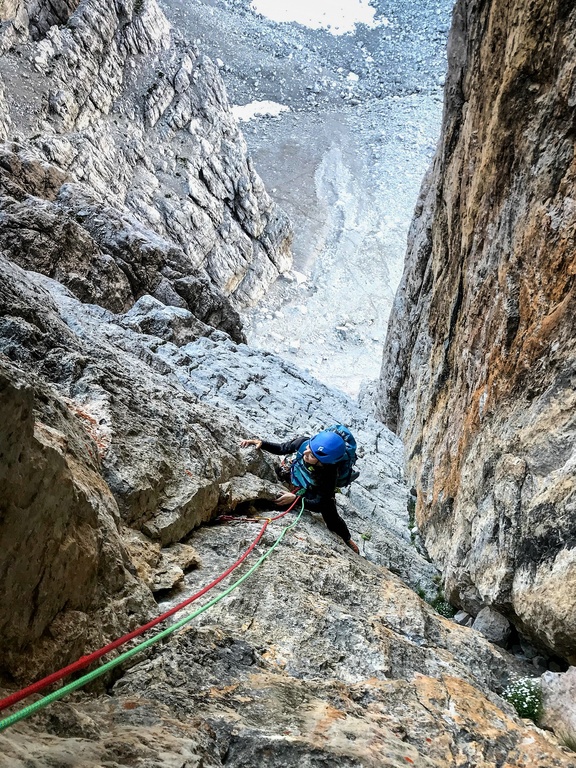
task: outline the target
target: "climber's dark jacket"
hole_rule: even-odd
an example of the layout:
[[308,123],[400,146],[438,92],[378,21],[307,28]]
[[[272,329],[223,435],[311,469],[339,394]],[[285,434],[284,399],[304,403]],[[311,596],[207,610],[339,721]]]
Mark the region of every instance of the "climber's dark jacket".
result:
[[[345,542],[349,541],[351,537],[348,527],[337,511],[335,499],[337,472],[336,464],[320,464],[313,465],[315,484],[306,490],[304,497],[306,509],[313,512],[320,512],[329,530],[342,537]],[[261,449],[276,455],[284,455],[296,453],[303,443],[310,438],[299,436],[289,441],[281,443],[262,441]]]

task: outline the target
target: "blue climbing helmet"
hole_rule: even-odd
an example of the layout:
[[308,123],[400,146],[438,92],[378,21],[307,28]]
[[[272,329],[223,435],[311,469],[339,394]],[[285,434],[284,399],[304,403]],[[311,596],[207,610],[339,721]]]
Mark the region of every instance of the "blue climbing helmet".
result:
[[340,435],[333,431],[329,430],[324,430],[312,438],[309,443],[310,449],[314,455],[321,463],[328,464],[334,464],[343,459],[346,454],[346,442]]
[[290,465],[290,474],[292,483],[299,488],[308,489],[316,484],[317,465],[309,466],[304,460],[304,452],[309,447],[321,463],[335,464],[337,472],[336,483],[336,488],[342,488],[347,486],[360,475],[354,468],[357,458],[357,446],[356,441],[350,430],[344,425],[337,424],[330,427],[318,434],[309,441],[305,439],[298,450],[295,458]]

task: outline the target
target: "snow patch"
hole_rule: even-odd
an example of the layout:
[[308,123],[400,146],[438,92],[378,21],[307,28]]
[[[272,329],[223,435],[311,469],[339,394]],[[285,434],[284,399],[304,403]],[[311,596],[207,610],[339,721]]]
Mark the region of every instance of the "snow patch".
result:
[[271,116],[276,117],[284,111],[289,111],[289,107],[272,101],[254,101],[245,105],[236,105],[232,107],[232,112],[237,120],[246,122],[258,116]]
[[295,22],[313,29],[326,29],[335,35],[341,35],[349,32],[353,32],[356,25],[361,23],[373,28],[382,22],[374,20],[376,9],[369,4],[368,0],[315,0],[311,2],[307,0],[252,0],[251,9],[277,22]]
[[301,285],[307,282],[307,276],[301,272],[300,272],[296,270],[292,270],[292,274],[298,285]]

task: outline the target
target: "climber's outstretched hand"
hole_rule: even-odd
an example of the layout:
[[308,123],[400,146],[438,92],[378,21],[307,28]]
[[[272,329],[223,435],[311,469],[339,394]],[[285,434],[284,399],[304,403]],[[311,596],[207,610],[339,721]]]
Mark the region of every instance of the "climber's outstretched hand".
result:
[[258,439],[245,439],[240,442],[240,447],[244,448],[252,446],[256,447],[258,449],[260,448],[262,444],[262,440]]

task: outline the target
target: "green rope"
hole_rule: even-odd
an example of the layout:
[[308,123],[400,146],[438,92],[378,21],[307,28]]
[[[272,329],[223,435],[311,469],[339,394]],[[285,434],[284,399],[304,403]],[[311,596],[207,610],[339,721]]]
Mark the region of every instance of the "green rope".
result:
[[25,707],[21,710],[0,721],[0,731],[1,731],[39,711],[53,702],[80,688],[119,665],[126,660],[170,635],[215,604],[219,602],[248,578],[276,548],[290,529],[296,526],[302,515],[304,508],[304,501],[298,515],[292,523],[284,528],[279,536],[273,544],[245,574],[209,602],[189,615],[184,617],[171,626],[146,640],[112,660],[52,693]]

